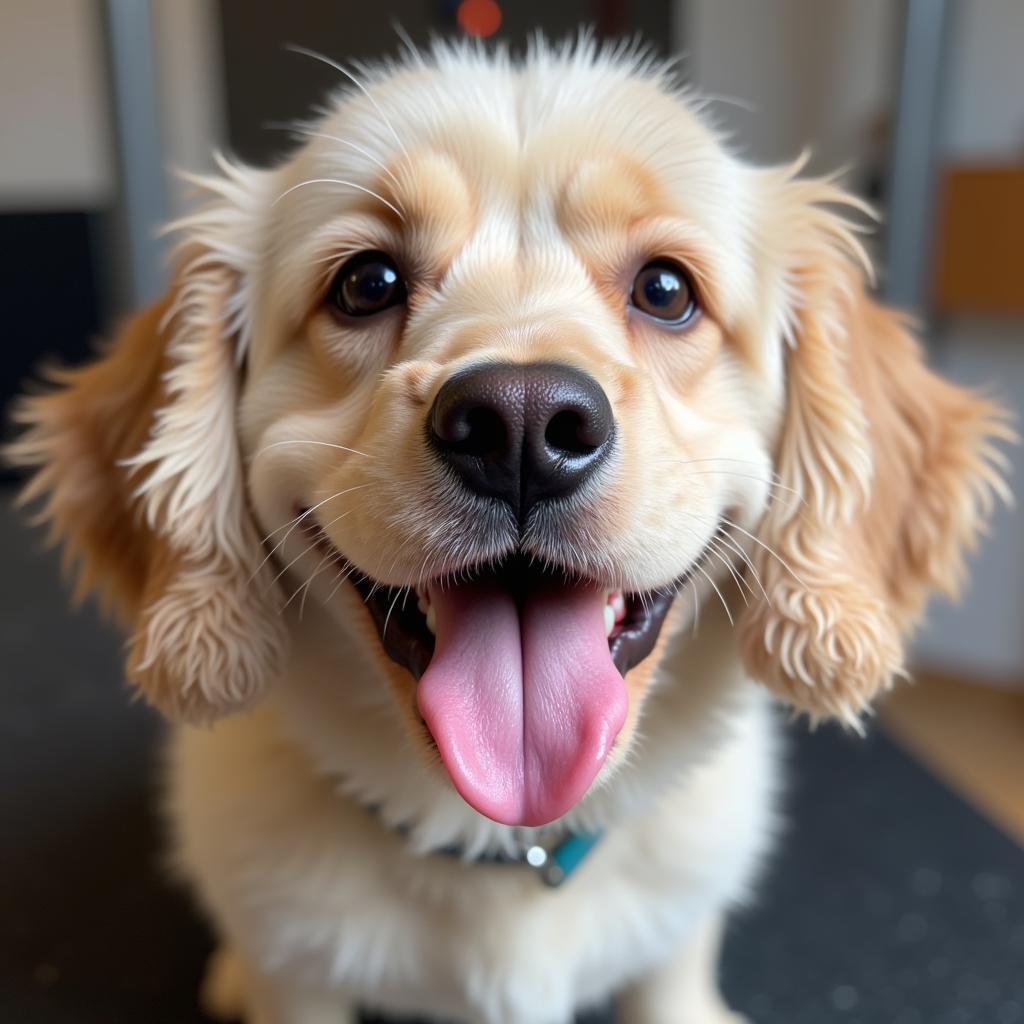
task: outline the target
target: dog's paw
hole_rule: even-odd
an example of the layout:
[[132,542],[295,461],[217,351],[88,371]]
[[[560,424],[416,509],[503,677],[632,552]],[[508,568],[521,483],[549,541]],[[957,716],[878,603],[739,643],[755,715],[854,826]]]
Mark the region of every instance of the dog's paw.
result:
[[722,1005],[714,1005],[695,1010],[689,1010],[680,1014],[679,1010],[672,1011],[670,1016],[665,1016],[660,1013],[653,1017],[648,1015],[640,1016],[618,1014],[617,1021],[621,1024],[668,1024],[756,1024],[749,1018]]
[[244,969],[238,957],[228,948],[220,947],[210,956],[199,996],[200,1007],[207,1016],[220,1021],[240,1021],[244,1017],[246,1006]]

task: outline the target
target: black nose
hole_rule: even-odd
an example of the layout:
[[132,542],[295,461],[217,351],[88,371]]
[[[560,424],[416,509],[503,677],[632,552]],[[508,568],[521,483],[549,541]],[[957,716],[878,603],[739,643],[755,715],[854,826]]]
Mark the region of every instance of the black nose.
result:
[[437,395],[429,415],[428,430],[433,447],[474,493],[508,501],[523,522],[534,504],[541,500],[568,496],[592,476],[612,447],[615,423],[607,397],[596,380],[579,370],[560,363],[530,364],[485,364],[461,371],[446,382]]

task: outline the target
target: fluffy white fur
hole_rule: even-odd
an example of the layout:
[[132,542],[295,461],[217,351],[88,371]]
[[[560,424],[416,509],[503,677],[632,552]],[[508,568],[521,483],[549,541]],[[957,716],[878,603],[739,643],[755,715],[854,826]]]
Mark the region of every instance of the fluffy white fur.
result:
[[[570,816],[574,824],[608,827],[608,837],[561,890],[547,890],[528,868],[467,864],[433,851],[461,843],[469,857],[527,840],[469,810],[442,776],[422,772],[408,754],[387,693],[368,685],[374,674],[355,648],[326,640],[310,625],[297,638],[306,655],[295,660],[287,687],[251,715],[226,721],[212,732],[180,730],[171,753],[171,813],[179,838],[178,860],[237,957],[259,978],[253,1021],[340,1022],[345,1004],[446,1020],[512,1024],[567,1024],[575,1011],[637,985],[635,1022],[697,1021],[710,1024],[734,1020],[718,997],[715,979],[718,934],[725,909],[746,898],[772,836],[779,753],[767,700],[746,678],[731,650],[728,621],[711,609],[699,642],[683,639],[669,657],[641,728],[644,737],[632,761]],[[211,995],[223,1012],[244,1003],[245,980]],[[410,824],[408,838],[388,827]]]

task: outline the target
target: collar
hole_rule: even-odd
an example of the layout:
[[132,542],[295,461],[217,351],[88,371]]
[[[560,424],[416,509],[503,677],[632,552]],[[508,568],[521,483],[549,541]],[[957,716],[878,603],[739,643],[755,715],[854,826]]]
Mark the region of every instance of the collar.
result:
[[[534,872],[547,887],[556,888],[565,883],[594,850],[604,836],[603,832],[588,833],[571,833],[549,841],[544,841],[525,847],[517,854],[496,853],[467,858],[463,847],[457,844],[439,849],[434,854],[458,859],[470,864],[506,865],[512,867],[525,867]],[[379,805],[366,806],[366,810],[385,828],[407,837],[411,829],[406,825],[391,826],[381,818]]]
[[535,845],[528,848],[523,855],[523,861],[537,872],[545,884],[551,887],[558,887],[566,881],[590,854],[603,837],[603,832],[596,833],[571,833],[552,845]]

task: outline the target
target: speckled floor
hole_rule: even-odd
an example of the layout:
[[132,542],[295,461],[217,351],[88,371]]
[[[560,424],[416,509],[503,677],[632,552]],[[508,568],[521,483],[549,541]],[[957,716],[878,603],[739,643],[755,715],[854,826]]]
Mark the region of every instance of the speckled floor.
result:
[[[210,939],[183,895],[164,883],[159,861],[159,831],[152,808],[159,723],[145,707],[130,703],[119,681],[119,639],[88,610],[68,614],[52,558],[39,558],[37,540],[18,524],[0,493],[0,673],[3,679],[0,721],[0,812],[4,835],[0,848],[0,1021],[16,1024],[184,1024],[201,1021],[193,997]],[[736,917],[727,945],[722,982],[733,1004],[762,1024],[1024,1024],[1024,852],[882,737],[860,743],[826,728],[813,735],[793,730],[787,835],[767,875],[759,902]]]

